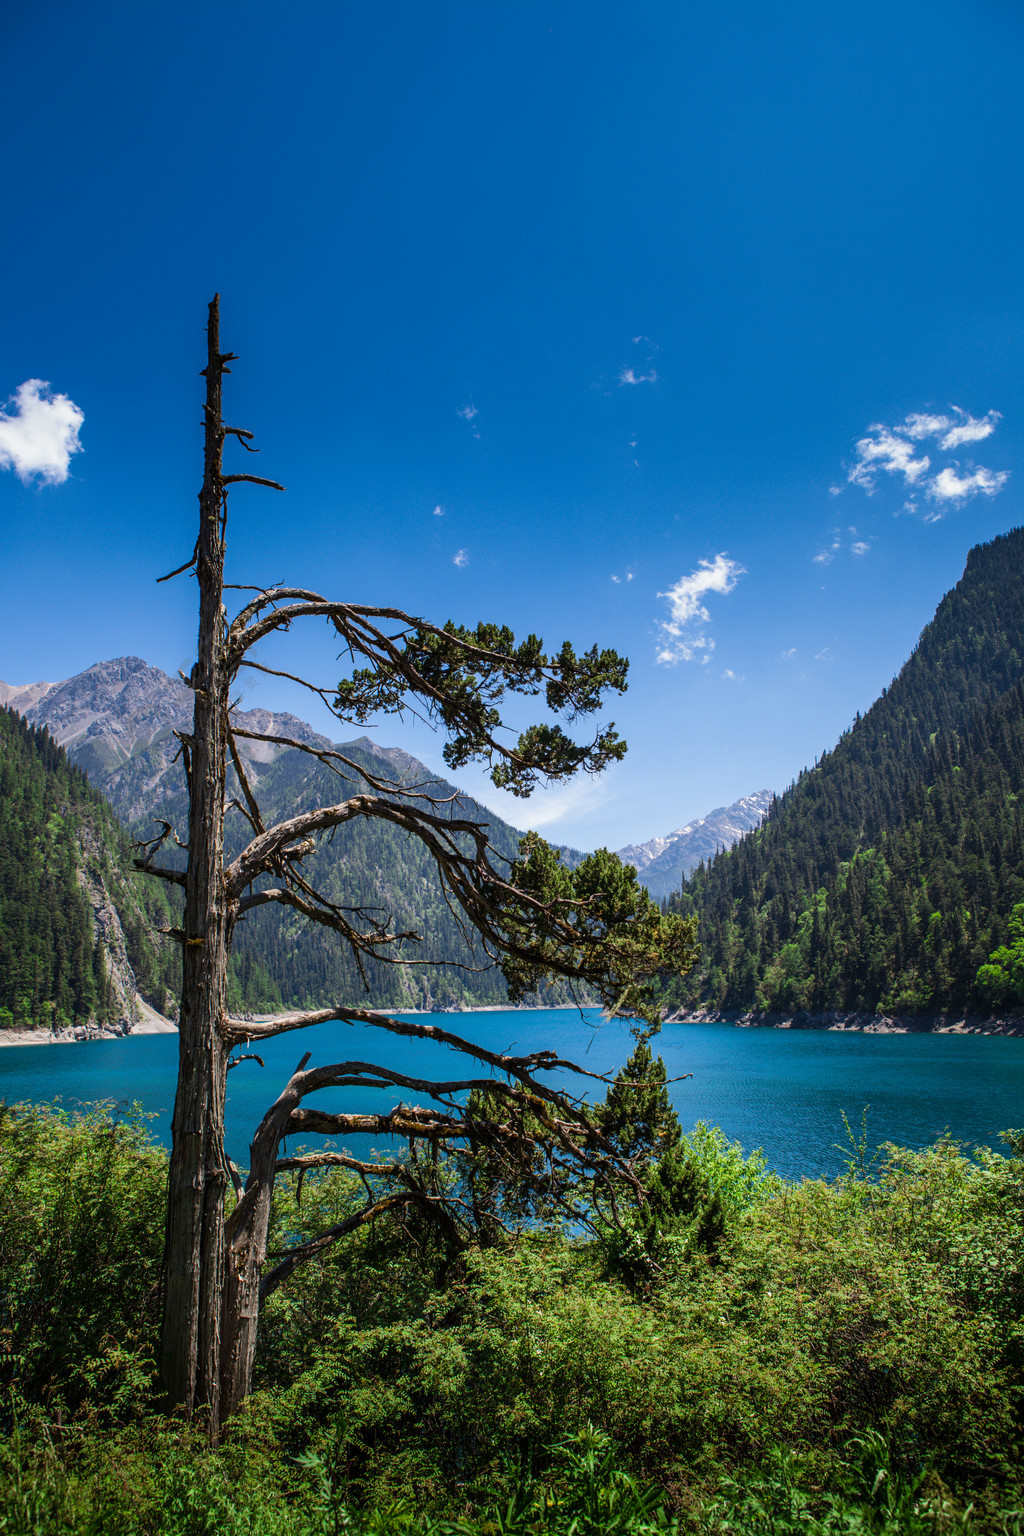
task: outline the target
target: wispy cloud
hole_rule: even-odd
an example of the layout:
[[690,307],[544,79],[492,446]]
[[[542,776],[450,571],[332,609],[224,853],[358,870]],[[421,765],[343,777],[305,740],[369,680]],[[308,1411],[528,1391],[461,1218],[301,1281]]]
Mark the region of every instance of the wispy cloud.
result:
[[627,584],[633,581],[634,577],[634,573],[631,571],[627,571],[624,577],[621,577],[617,574],[612,574],[610,580],[616,584],[620,584],[624,580]]
[[720,552],[711,561],[701,560],[697,569],[658,596],[668,602],[670,614],[669,620],[658,621],[662,637],[662,647],[656,658],[659,663],[668,664],[700,658],[703,665],[710,661],[715,642],[703,632],[703,626],[710,622],[710,615],[703,602],[704,597],[712,592],[725,596],[732,591],[746,568]]
[[480,437],[479,429],[475,423],[475,419],[479,414],[479,410],[472,401],[456,409],[456,415],[466,422],[471,427],[472,435],[476,438]]
[[645,383],[656,383],[658,379],[657,371],[652,367],[646,372],[636,370],[632,367],[627,366],[620,369],[618,379],[619,385],[637,385]]
[[835,558],[841,547],[841,536],[839,528],[834,528],[832,543],[814,556],[814,562],[824,565],[830,564]]
[[463,569],[469,562],[469,557],[468,552],[464,549],[459,549],[453,557],[453,564],[458,568]]
[[433,516],[438,517],[444,517],[444,508],[439,504],[433,508]]
[[[616,770],[614,766],[601,776],[581,775],[567,783],[540,784],[525,801],[493,785],[486,771],[473,764],[468,764],[459,771],[458,783],[461,790],[516,827],[540,829],[567,822],[579,824],[609,801]],[[580,838],[583,846],[593,846],[581,830],[573,835]],[[438,756],[438,765],[443,774],[451,771],[445,769]]]
[[607,800],[608,788],[598,780],[581,776],[580,781],[567,785],[536,789],[525,806],[521,801],[501,811],[503,815],[528,824],[530,828],[539,830],[570,818],[575,819],[590,814]]
[[[902,424],[891,427],[875,422],[855,445],[855,460],[848,472],[847,480],[873,495],[881,473],[901,477],[905,485],[922,493],[935,505],[925,520],[936,521],[949,507],[962,505],[979,494],[994,496],[1009,479],[1009,473],[971,465],[963,474],[957,461],[933,470],[932,457],[914,446],[932,440],[936,445],[935,451],[947,454],[964,445],[987,439],[996,429],[1001,413],[991,410],[978,419],[955,405],[946,413],[918,412],[908,415]],[[917,512],[917,503],[905,502],[904,511]]]
[[[636,367],[628,365],[621,366],[618,375],[618,386],[635,386],[643,384],[654,384],[658,382],[658,374],[653,364],[654,354],[661,350],[660,346],[645,335],[641,334],[632,337],[632,344],[646,352],[645,364]],[[631,446],[636,447],[634,442]]]
[[780,659],[784,661],[792,660],[796,654],[796,647],[791,647],[780,652]]
[[923,413],[914,413],[906,418],[906,431],[908,436],[917,439],[935,436],[939,441],[941,451],[949,452],[964,444],[985,439],[993,434],[1002,414],[991,409],[983,418],[974,418],[959,408],[952,407],[952,415],[938,415]]
[[876,477],[879,472],[902,475],[906,484],[913,485],[928,471],[931,461],[926,454],[917,459],[912,443],[899,433],[899,429],[893,430],[877,423],[868,428],[868,435],[856,442],[857,460],[848,473],[848,480],[872,493],[876,486]]
[[859,558],[870,552],[870,542],[856,539],[857,527],[851,525],[844,531],[838,527],[833,528],[831,542],[813,557],[814,562],[823,565],[830,565],[844,547],[844,539],[847,535],[852,538],[848,548],[850,553]]
[[31,378],[20,385],[6,408],[0,408],[0,468],[12,469],[26,485],[34,476],[49,484],[61,484],[68,478],[70,457],[81,450],[79,432],[84,420],[84,412],[66,395],[52,393],[47,382]]

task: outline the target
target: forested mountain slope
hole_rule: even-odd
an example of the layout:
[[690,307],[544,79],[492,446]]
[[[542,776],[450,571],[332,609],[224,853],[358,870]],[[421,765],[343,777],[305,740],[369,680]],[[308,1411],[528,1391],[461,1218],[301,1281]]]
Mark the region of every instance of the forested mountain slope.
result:
[[962,580],[943,600],[914,652],[892,685],[824,757],[775,802],[764,825],[693,874],[671,905],[699,916],[702,959],[696,971],[678,986],[679,1004],[766,1010],[936,1012],[991,1009],[995,995],[977,982],[977,972],[1007,935],[1012,906],[1024,899],[1024,846],[1021,818],[1024,773],[1024,530],[1018,529],[971,551]]
[[[339,1002],[378,1006],[430,1009],[505,1002],[507,995],[501,972],[489,968],[485,955],[472,952],[439,884],[435,865],[423,845],[383,820],[359,818],[336,829],[332,837],[321,838],[302,866],[311,883],[337,904],[392,914],[394,931],[414,930],[422,935],[422,944],[405,943],[400,950],[409,967],[367,962],[365,983],[346,944],[336,936],[279,907],[255,909],[235,931],[232,1006],[256,1011]],[[433,777],[423,764],[399,750],[380,748],[366,737],[339,746],[338,751],[380,778],[407,782],[437,801],[437,814],[486,823],[495,853],[509,860],[517,856],[520,833],[449,783]],[[368,788],[356,770],[338,774],[299,750],[288,750],[258,768],[258,795],[266,825],[321,804],[335,804]],[[183,788],[160,803],[159,816],[172,820],[183,840],[188,806]],[[232,854],[240,850],[252,834],[242,815],[232,809],[226,823],[226,843]],[[136,836],[152,836],[152,822],[142,819],[132,825]],[[564,989],[556,988],[542,1001],[567,1001]],[[178,850],[167,858],[182,863],[184,855]],[[567,849],[570,864],[581,856]],[[144,755],[137,766],[146,775]]]
[[156,930],[167,925],[168,910],[164,893],[132,874],[129,843],[105,800],[44,729],[34,729],[12,709],[0,707],[0,1028],[61,1027],[90,1022],[131,1027],[136,1018],[136,990],[160,1008],[178,959]]

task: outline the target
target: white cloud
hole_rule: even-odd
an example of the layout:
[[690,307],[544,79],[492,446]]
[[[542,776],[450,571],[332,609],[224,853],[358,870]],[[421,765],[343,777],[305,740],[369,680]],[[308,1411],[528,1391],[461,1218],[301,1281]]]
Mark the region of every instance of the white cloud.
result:
[[722,676],[726,679],[735,679],[736,675],[733,670],[728,668],[723,670]]
[[824,661],[828,661],[832,659],[831,652],[827,646],[815,654],[814,660]]
[[645,383],[657,383],[658,376],[656,370],[652,368],[647,372],[639,372],[630,367],[624,367],[620,370],[618,381],[620,385],[637,385]]
[[940,447],[945,451],[951,451],[962,444],[981,440],[991,435],[1001,417],[1001,413],[991,410],[984,418],[975,419],[964,413],[958,413],[963,419],[949,430],[941,440]]
[[[814,562],[825,566],[831,564],[843,547],[844,534],[839,527],[833,529],[833,536],[830,544],[813,557]],[[849,526],[846,532],[854,537],[854,541],[849,544],[850,553],[856,556],[862,556],[870,551],[870,544],[862,540],[856,540],[857,526]]]
[[442,517],[444,514],[444,508],[439,504],[433,508],[433,515],[436,517]]
[[829,487],[828,495],[832,498],[840,496],[843,492],[843,487],[838,485],[833,485]]
[[666,592],[657,594],[669,603],[670,618],[658,624],[665,641],[656,658],[662,664],[693,660],[700,652],[702,664],[708,664],[715,643],[698,628],[710,622],[710,616],[702,600],[706,594],[715,593],[725,596],[732,591],[746,568],[719,552],[712,561],[702,560],[696,570],[681,579]]
[[947,416],[924,413],[912,413],[905,418],[905,427],[896,429],[915,441],[932,436],[939,436],[949,429],[952,424],[951,419]]
[[[567,783],[541,784],[525,801],[495,787],[484,770],[470,763],[459,771],[458,780],[460,789],[515,826],[539,829],[568,821],[576,822],[584,819],[608,802],[611,792],[610,780],[615,773],[614,767],[601,776],[581,775]],[[442,773],[449,771],[437,759]],[[583,841],[583,846],[593,846],[592,842]],[[582,839],[586,834],[576,833]]]
[[959,465],[945,467],[927,486],[927,496],[933,501],[958,505],[980,493],[990,497],[998,493],[1009,478],[1008,471],[997,472],[981,467],[965,475],[958,474]]
[[614,573],[611,577],[611,581],[616,584],[620,584],[620,577]]
[[[996,495],[1009,478],[1008,473],[970,466],[970,473],[960,474],[958,464],[946,465],[929,474],[932,467],[931,457],[924,452],[917,458],[913,445],[932,438],[940,452],[948,453],[965,444],[983,440],[992,434],[1001,418],[999,411],[990,410],[982,418],[975,418],[959,407],[952,406],[948,413],[916,412],[907,416],[902,424],[890,428],[880,423],[872,424],[866,436],[856,442],[856,460],[848,472],[848,482],[862,486],[871,495],[876,488],[876,478],[879,473],[901,475],[906,486],[924,491],[928,499],[945,507],[961,505],[978,494]],[[917,504],[909,500],[904,506],[905,511],[916,512]],[[935,521],[943,514],[932,511],[924,520]]]
[[469,561],[468,552],[464,549],[459,549],[453,557],[453,564],[460,569],[465,567]]
[[471,428],[472,436],[477,439],[481,438],[478,426],[475,425],[475,419],[479,414],[478,408],[471,402],[456,409],[456,415],[466,422]]
[[67,395],[51,393],[49,384],[39,379],[30,379],[19,386],[8,406],[13,405],[15,409],[0,409],[0,468],[10,468],[27,484],[34,475],[50,485],[66,482],[71,455],[82,450],[78,433],[84,421],[84,413]]
[[591,813],[604,803],[608,794],[608,786],[589,776],[581,776],[579,781],[567,785],[544,787],[535,790],[526,803],[508,798],[508,802],[500,807],[500,815],[521,825],[525,822],[530,828],[539,830],[570,818],[577,818]]
[[[703,633],[690,638],[681,637],[673,640],[671,645],[667,645],[656,655],[656,662],[663,664],[673,664],[680,660],[688,662],[699,656],[702,665],[707,665],[715,648],[715,641]],[[663,623],[662,630],[670,631],[670,626]]]
[[792,647],[786,650],[785,650],[780,653],[780,659],[786,661],[794,658],[796,654],[796,647]]
[[939,447],[947,453],[966,443],[983,440],[993,433],[1002,414],[991,409],[983,418],[975,418],[958,407],[951,407],[952,415],[937,415],[922,413],[914,413],[906,418],[906,426],[903,430],[909,438],[920,439],[933,436],[939,439]]
[[831,545],[821,551],[813,557],[815,563],[826,565],[831,563],[841,548],[841,538],[840,531],[837,527],[833,532],[833,539]]
[[927,455],[915,459],[913,447],[907,440],[883,425],[877,423],[868,428],[869,435],[856,442],[857,461],[849,471],[848,480],[872,493],[875,488],[875,476],[879,471],[903,475],[906,484],[911,485],[917,482],[930,466],[930,460]]

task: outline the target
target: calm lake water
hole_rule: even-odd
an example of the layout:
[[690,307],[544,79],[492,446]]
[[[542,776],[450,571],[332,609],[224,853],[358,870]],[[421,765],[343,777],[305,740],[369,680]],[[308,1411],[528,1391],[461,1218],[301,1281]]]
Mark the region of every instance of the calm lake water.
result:
[[[693,1073],[671,1087],[673,1101],[685,1130],[701,1119],[718,1125],[747,1151],[762,1147],[770,1166],[788,1177],[832,1175],[842,1168],[843,1112],[858,1132],[865,1105],[869,1142],[924,1147],[948,1129],[959,1140],[999,1146],[998,1132],[1024,1124],[1024,1038],[934,1035],[891,1035],[740,1029],[726,1024],[666,1025],[655,1044],[671,1076]],[[136,1101],[154,1115],[153,1135],[168,1143],[177,1068],[178,1035],[162,1034],[69,1045],[0,1048],[0,1100],[62,1103],[68,1109],[99,1100]],[[413,1076],[446,1077],[475,1075],[471,1063],[436,1045],[406,1041],[366,1026],[329,1023],[260,1045],[265,1067],[248,1060],[229,1074],[227,1116],[229,1153],[241,1165],[247,1164],[250,1134],[307,1049],[312,1052],[311,1066],[346,1060],[377,1061]],[[593,1071],[615,1072],[632,1049],[627,1028],[600,1020],[599,1011],[543,1010],[435,1016],[431,1021],[494,1050],[528,1051],[549,1048]],[[315,1100],[325,1109],[374,1112],[398,1100],[370,1090],[336,1090]],[[591,1098],[604,1096],[601,1084],[589,1084]]]

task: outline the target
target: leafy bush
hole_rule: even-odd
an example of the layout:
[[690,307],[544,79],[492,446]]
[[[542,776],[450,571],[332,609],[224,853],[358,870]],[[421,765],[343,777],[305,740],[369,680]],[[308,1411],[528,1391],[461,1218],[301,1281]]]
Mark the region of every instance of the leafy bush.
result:
[[122,1116],[107,1105],[76,1119],[57,1109],[0,1106],[0,1385],[15,1389],[22,1400],[45,1403],[51,1413],[71,1411],[85,1402],[120,1410],[146,1393],[155,1346],[165,1195],[165,1157],[147,1138],[143,1120],[136,1110]]
[[[390,1214],[300,1269],[266,1307],[256,1392],[218,1450],[204,1444],[201,1428],[162,1419],[149,1395],[162,1229],[163,1155],[147,1145],[141,1123],[99,1110],[77,1122],[57,1112],[6,1111],[0,1119],[0,1310],[9,1435],[0,1448],[0,1532],[103,1532],[105,1536],[312,1536],[401,1531],[422,1536],[682,1532],[703,1533],[1020,1532],[1024,1502],[1021,1455],[1024,1390],[1024,1137],[1009,1138],[1008,1155],[966,1153],[948,1138],[918,1154],[887,1146],[873,1169],[855,1152],[840,1180],[786,1185],[707,1126],[686,1137],[687,1154],[728,1212],[727,1230],[712,1258],[693,1250],[645,1295],[609,1277],[601,1245],[545,1230],[453,1257],[426,1229]],[[285,1246],[361,1204],[362,1188],[341,1170],[279,1185],[272,1246]]]

